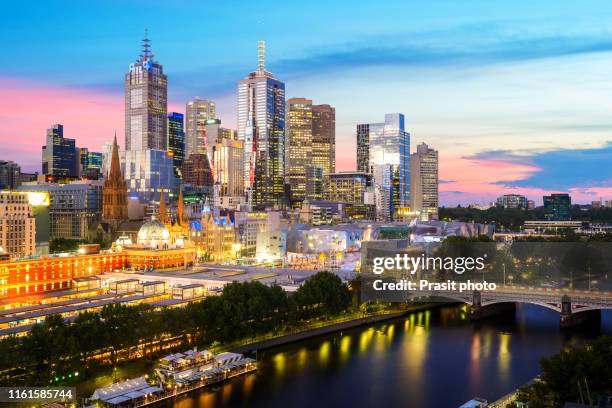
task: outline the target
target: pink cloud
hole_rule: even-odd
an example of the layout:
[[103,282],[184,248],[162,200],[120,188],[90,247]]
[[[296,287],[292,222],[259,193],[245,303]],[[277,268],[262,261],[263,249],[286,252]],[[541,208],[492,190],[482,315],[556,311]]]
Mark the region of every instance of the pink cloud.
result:
[[[54,122],[63,124],[65,137],[76,139],[77,146],[86,147],[95,151],[100,149],[102,144],[112,140],[115,131],[117,132],[119,143],[122,144],[124,136],[124,98],[122,93],[92,89],[63,87],[44,84],[18,78],[0,77],[0,145],[1,159],[8,159],[18,162],[25,170],[40,171],[41,146],[45,143],[46,130]],[[183,107],[170,105],[169,109],[183,112]]]

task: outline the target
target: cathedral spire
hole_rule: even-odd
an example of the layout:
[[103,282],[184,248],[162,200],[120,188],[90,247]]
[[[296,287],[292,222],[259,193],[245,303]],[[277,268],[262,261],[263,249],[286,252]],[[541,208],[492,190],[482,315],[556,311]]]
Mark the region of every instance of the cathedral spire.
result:
[[186,216],[184,212],[184,203],[183,192],[180,188],[178,200],[177,216],[177,220],[179,224],[183,224],[186,220]]
[[161,223],[165,224],[167,220],[166,214],[167,212],[165,202],[165,197],[163,189],[160,193],[159,205],[158,210],[158,219]]
[[127,200],[127,185],[121,171],[116,133],[115,133],[112,150],[110,169],[104,182],[103,191],[103,197],[102,220],[113,223],[115,229],[120,222],[128,219]]
[[119,160],[118,147],[117,141],[116,132],[115,133],[112,150],[111,166],[108,175],[108,179],[115,180],[122,179],[120,164]]

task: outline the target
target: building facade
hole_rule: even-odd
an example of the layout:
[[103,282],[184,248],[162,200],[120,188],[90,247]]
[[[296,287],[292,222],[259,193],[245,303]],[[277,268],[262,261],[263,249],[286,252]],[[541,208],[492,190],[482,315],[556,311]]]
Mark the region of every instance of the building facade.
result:
[[51,128],[47,129],[46,141],[46,145],[42,147],[42,174],[52,179],[57,179],[74,178],[78,177],[78,167],[79,159],[77,156],[77,150],[74,139],[69,139],[64,137],[64,132],[63,125],[59,124],[53,124]]
[[146,149],[148,150],[129,150],[120,152],[123,175],[126,180],[129,196],[137,198],[142,202],[145,203],[156,199],[161,191],[170,192],[175,188],[176,180],[174,173],[174,164],[173,159],[165,150]]
[[291,200],[294,202],[300,202],[307,198],[306,189],[307,173],[307,169],[313,165],[312,144],[313,146],[313,123],[312,100],[304,98],[291,98],[287,100],[286,121],[287,128],[286,135],[286,147],[285,178],[291,192]]
[[312,105],[312,162],[313,166],[322,168],[324,176],[335,172],[335,108],[327,104]]
[[207,189],[212,191],[214,181],[211,167],[208,155],[204,153],[205,154],[191,154],[188,158],[183,161],[181,169],[182,179],[183,183],[187,184],[196,189]]
[[373,186],[371,174],[362,172],[341,172],[329,174],[325,177],[325,199],[329,201],[356,204],[373,204]]
[[369,163],[370,171],[373,175],[375,197],[379,220],[384,221],[392,220],[397,209],[409,206],[410,202],[410,135],[404,128],[404,115],[399,113],[385,114],[385,122],[381,123],[369,124],[369,134],[368,138],[369,150]]
[[265,70],[265,46],[262,40],[259,45],[259,68],[238,83],[238,139],[243,141],[245,153],[244,164],[244,178],[245,188],[250,203],[254,205],[262,205],[281,204],[284,199],[285,127],[285,84],[274,78],[273,74]]
[[364,173],[370,173],[371,171],[369,164],[369,134],[370,130],[369,128],[369,124],[358,124],[356,129],[357,147],[356,155],[357,171]]
[[548,196],[543,196],[543,201],[545,213],[545,218],[549,221],[567,221],[571,220],[571,197],[565,193],[559,194],[552,194]]
[[12,257],[25,257],[35,254],[35,219],[32,207],[29,203],[28,194],[21,192],[0,192],[0,253],[5,253]]
[[430,148],[424,143],[418,145],[415,153],[411,155],[410,162],[411,167],[410,200],[410,208],[412,212],[420,212],[423,218],[432,219],[438,219],[439,196],[438,191],[438,151]]
[[21,170],[20,166],[16,163],[12,161],[0,160],[0,189],[14,189],[21,184]]
[[172,112],[168,114],[167,120],[168,120],[167,124],[168,138],[167,142],[169,155],[172,157],[175,176],[180,179],[181,175],[180,171],[182,163],[185,157],[185,143],[184,120],[184,115],[176,112]]
[[216,145],[214,149],[214,182],[218,197],[233,197],[235,198],[244,197],[244,181],[243,172],[244,146],[242,141],[225,138],[222,138]]
[[508,209],[528,209],[528,201],[526,196],[515,194],[507,194],[501,196],[496,199],[496,206],[501,207]]
[[214,121],[216,118],[216,106],[214,102],[197,98],[186,103],[185,132],[185,157],[187,158],[192,154],[203,154],[208,153],[207,148],[208,142],[207,138],[206,125],[208,121]]
[[150,47],[150,42],[146,31],[145,37],[142,41],[142,53],[136,61],[130,65],[129,72],[125,74],[124,82],[125,86],[125,150],[138,150],[155,149],[165,151],[167,147],[167,78],[163,71],[163,67],[155,59]]

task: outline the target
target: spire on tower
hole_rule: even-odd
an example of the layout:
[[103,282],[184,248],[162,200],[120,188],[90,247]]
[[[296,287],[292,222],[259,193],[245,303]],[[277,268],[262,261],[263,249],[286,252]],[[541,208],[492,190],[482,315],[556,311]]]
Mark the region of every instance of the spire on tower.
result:
[[150,40],[148,37],[148,28],[145,28],[144,37],[142,41],[142,46],[143,48],[142,55],[145,59],[152,58],[151,48],[150,44]]
[[122,178],[119,158],[116,131],[115,133],[112,150],[111,165],[108,176],[108,180],[121,180]]
[[258,72],[265,72],[265,41],[263,40],[259,40],[258,45]]

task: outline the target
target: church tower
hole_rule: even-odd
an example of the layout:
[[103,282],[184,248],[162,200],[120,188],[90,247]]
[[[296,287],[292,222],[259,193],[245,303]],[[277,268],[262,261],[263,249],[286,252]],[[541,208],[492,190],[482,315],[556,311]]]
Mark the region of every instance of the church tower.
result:
[[117,141],[115,134],[112,151],[112,156],[110,170],[105,180],[103,190],[103,199],[102,220],[109,223],[115,228],[123,221],[128,220],[127,195],[127,186],[124,178],[121,172]]

